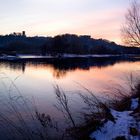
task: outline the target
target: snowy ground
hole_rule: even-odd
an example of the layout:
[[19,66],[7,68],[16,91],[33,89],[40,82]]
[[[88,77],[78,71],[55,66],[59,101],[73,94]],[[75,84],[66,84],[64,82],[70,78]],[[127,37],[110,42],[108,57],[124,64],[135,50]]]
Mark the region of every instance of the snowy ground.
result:
[[124,136],[126,139],[127,140],[140,140],[140,134],[139,132],[139,136],[132,136],[130,133],[130,128],[136,128],[140,133],[140,122],[137,122],[135,118],[130,114],[132,113],[134,109],[138,108],[138,99],[132,99],[132,102],[130,111],[126,111],[120,112],[113,110],[111,110],[111,112],[114,117],[116,121],[115,123],[111,121],[109,121],[106,123],[104,125],[101,129],[94,132],[90,135],[91,139],[100,140],[115,140],[116,137]]

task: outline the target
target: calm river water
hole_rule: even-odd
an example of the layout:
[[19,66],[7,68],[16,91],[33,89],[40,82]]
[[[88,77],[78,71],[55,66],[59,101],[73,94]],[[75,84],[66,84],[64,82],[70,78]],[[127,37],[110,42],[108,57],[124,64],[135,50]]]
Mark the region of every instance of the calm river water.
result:
[[[0,61],[0,97],[2,102],[0,107],[1,111],[5,112],[4,109],[6,108],[3,102],[6,102],[6,98],[11,95],[13,98],[19,94],[17,91],[18,89],[22,95],[28,99],[33,101],[35,105],[39,110],[40,112],[48,114],[58,121],[63,120],[64,119],[62,113],[60,112],[54,107],[57,103],[54,86],[58,85],[67,95],[70,100],[70,106],[76,113],[83,107],[83,103],[81,99],[77,93],[89,94],[82,88],[84,87],[90,90],[97,96],[101,98],[112,98],[113,95],[107,95],[102,92],[108,87],[112,87],[113,85],[118,84],[126,86],[124,83],[127,77],[131,72],[135,74],[139,73],[140,67],[140,59],[137,58],[132,60],[131,59],[127,60],[127,59],[116,58],[80,58],[58,59],[35,60],[31,60],[25,61],[27,60],[17,61]],[[13,81],[13,84],[10,82]]]

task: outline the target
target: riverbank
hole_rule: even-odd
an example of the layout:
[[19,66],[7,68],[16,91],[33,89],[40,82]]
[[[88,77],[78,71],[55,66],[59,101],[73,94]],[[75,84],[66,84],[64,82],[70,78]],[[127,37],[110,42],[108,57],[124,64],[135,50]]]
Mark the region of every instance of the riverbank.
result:
[[[132,92],[132,96],[131,96],[127,98],[123,99],[123,102],[119,102],[121,103],[116,105],[120,107],[110,108],[110,112],[114,119],[114,121],[108,120],[97,130],[93,132],[90,134],[90,138],[93,140],[139,140],[140,138],[140,81]],[[125,107],[122,111],[121,108],[122,106],[122,109],[125,103]]]
[[[70,135],[76,139],[83,140],[139,140],[140,138],[140,80],[138,76],[134,81],[134,79],[133,75],[130,75],[128,82],[127,80],[128,87],[129,85],[130,90],[125,90],[125,88],[120,86],[113,87],[107,91],[117,96],[114,99],[107,102],[102,102],[102,100],[98,99],[91,91],[85,88],[85,90],[90,94],[88,95],[80,94],[80,95],[84,102],[86,106],[86,110],[81,114],[84,118],[84,122],[69,129],[67,131]],[[116,89],[116,93],[115,92]]]
[[114,118],[115,118],[115,122],[110,121],[110,120],[105,123],[100,129],[101,130],[94,131],[96,132],[91,133],[90,138],[94,140],[139,140],[140,138],[140,122],[139,118],[140,114],[138,100],[138,98],[134,99],[132,99],[131,109],[127,111],[122,111],[122,112],[111,109],[111,113]]
[[44,56],[40,55],[24,55],[21,54],[17,55],[2,55],[0,56],[0,60],[12,60],[10,61],[15,60],[21,60],[36,59],[51,59],[49,58],[53,59],[58,58],[56,59],[60,58],[58,59],[71,58],[106,58],[117,57],[132,58],[137,57],[135,58],[140,58],[140,55],[130,54],[119,54],[115,55],[111,54],[113,55],[108,54],[100,55],[94,55],[90,54],[86,55],[81,55],[71,54],[55,55],[56,56],[48,55]]

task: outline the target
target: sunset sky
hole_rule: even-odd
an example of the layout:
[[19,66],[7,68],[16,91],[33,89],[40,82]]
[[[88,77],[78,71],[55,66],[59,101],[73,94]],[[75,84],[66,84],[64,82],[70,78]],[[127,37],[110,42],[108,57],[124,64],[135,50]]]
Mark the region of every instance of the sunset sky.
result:
[[121,43],[120,29],[122,25],[124,20],[124,16],[130,3],[130,0],[0,0],[0,10],[1,8],[0,17],[0,34],[8,34],[14,32],[19,32],[25,30],[28,36],[33,36],[37,35],[44,36],[53,36],[59,34],[67,33],[78,34],[85,34],[90,35],[94,38],[103,38]]

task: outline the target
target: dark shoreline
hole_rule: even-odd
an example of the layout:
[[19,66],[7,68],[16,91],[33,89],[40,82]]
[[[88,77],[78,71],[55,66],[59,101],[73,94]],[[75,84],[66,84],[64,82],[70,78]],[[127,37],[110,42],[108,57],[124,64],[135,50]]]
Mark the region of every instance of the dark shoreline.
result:
[[37,60],[41,60],[56,59],[76,59],[74,58],[79,59],[89,59],[87,58],[96,59],[101,59],[99,58],[103,59],[101,58],[107,59],[107,58],[126,59],[138,60],[139,59],[140,61],[140,55],[136,54],[121,54],[115,55],[111,54],[113,55],[108,54],[100,55],[96,54],[98,55],[81,55],[69,54],[66,54],[62,55],[58,55],[54,56],[48,55],[44,56],[40,55],[8,55],[0,56],[0,60],[9,61],[18,61],[22,60],[20,61],[24,60],[27,61],[34,60],[32,61]]

